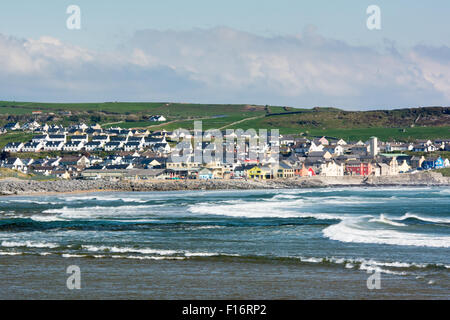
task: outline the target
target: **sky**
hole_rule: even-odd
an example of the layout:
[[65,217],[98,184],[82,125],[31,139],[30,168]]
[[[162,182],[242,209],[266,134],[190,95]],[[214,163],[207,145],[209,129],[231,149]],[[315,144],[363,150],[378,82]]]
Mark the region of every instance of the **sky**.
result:
[[[89,0],[16,0],[0,3],[0,94],[0,100],[54,102],[153,101],[207,103],[231,103],[266,104],[299,107],[329,106],[352,110],[384,109],[450,104],[450,1],[434,0],[431,5],[423,1],[347,0],[338,1],[262,0],[229,1],[209,0],[122,1]],[[68,5],[78,5],[81,11],[81,29],[69,30],[65,23],[70,15],[66,12]],[[380,7],[381,30],[368,30],[366,23],[370,15],[365,11],[370,4]]]

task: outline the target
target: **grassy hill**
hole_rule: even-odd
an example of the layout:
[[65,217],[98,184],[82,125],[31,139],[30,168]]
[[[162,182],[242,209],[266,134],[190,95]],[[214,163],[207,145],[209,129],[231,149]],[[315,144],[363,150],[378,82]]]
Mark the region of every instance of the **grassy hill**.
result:
[[[192,129],[195,120],[202,120],[204,129],[235,129],[239,128],[246,129],[250,128],[279,129],[281,133],[298,134],[302,133],[307,136],[319,136],[323,135],[342,138],[351,140],[362,139],[375,135],[384,140],[393,139],[406,141],[421,138],[450,138],[450,107],[430,107],[390,110],[364,111],[346,111],[335,108],[305,108],[301,109],[281,106],[201,104],[158,102],[145,103],[139,102],[71,103],[45,103],[0,101],[0,125],[13,120],[23,122],[30,118],[34,110],[42,112],[32,116],[42,122],[67,124],[79,122],[100,123],[105,127],[114,126],[119,126],[127,128],[142,128],[147,127],[152,130],[184,128]],[[147,121],[150,115],[161,114],[167,118],[167,122],[160,124]]]

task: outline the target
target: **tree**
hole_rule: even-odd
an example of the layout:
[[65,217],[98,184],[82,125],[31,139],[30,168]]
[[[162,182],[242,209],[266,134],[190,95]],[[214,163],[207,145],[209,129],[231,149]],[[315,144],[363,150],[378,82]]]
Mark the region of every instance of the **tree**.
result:
[[5,151],[2,151],[0,154],[0,160],[4,160],[10,157],[10,153]]

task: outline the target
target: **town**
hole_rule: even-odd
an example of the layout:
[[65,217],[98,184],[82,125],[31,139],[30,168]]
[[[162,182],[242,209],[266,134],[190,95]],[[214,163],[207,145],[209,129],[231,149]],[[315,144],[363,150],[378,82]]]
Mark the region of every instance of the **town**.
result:
[[[118,127],[103,128],[99,125],[89,125],[82,123],[65,127],[55,124],[40,124],[35,119],[22,125],[16,122],[6,124],[1,130],[2,134],[22,131],[32,134],[31,140],[8,142],[2,150],[0,166],[5,168],[44,179],[103,179],[112,180],[223,179],[294,179],[298,177],[321,176],[389,176],[450,167],[449,159],[435,154],[440,151],[450,151],[450,139],[423,140],[407,143],[392,141],[379,141],[375,136],[366,141],[346,141],[342,139],[322,136],[309,138],[298,135],[283,135],[271,136],[269,140],[260,138],[255,131],[248,130],[239,137],[235,133],[219,132],[227,141],[216,139],[215,143],[202,142],[196,146],[194,134],[186,130],[164,131],[150,131],[146,129],[125,129]],[[226,161],[219,157],[194,157],[195,149],[218,155],[221,146],[234,156],[232,162]],[[202,137],[212,142],[217,137],[208,132],[201,132]],[[155,115],[150,117],[151,121],[165,121],[164,117]],[[239,145],[239,138],[244,138],[244,143]],[[177,144],[181,137],[184,143]],[[251,144],[252,138],[258,144]],[[176,156],[183,152],[183,158]]]

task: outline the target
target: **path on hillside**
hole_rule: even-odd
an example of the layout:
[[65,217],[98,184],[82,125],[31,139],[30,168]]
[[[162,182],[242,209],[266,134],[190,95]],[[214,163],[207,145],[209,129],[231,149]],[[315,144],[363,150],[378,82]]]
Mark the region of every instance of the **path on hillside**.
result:
[[173,120],[160,124],[151,125],[144,128],[146,128],[146,129],[158,127],[167,125],[173,123],[181,122],[186,121],[196,121],[203,120],[212,119],[215,117],[201,117],[203,118],[187,119],[181,119]]
[[261,116],[256,116],[242,119],[231,123],[221,127],[221,128],[218,129],[221,130],[233,125],[241,123],[247,121],[265,117],[265,115]]
[[[216,118],[214,117],[208,116],[210,117],[206,117],[191,119],[179,119],[173,120],[166,122],[143,127],[129,128],[132,129],[143,128],[147,129],[163,127],[164,126],[174,123],[186,121],[195,121],[212,119]],[[247,121],[265,117],[265,115],[261,115],[263,116],[257,116],[246,118],[227,124],[226,125],[219,128],[217,129],[219,130]],[[124,121],[118,121],[120,122],[115,122],[104,124],[101,126],[103,127],[107,125],[115,124],[123,122]]]
[[102,128],[106,126],[120,123],[125,122],[122,120],[120,121],[112,122],[99,125],[102,127]]

